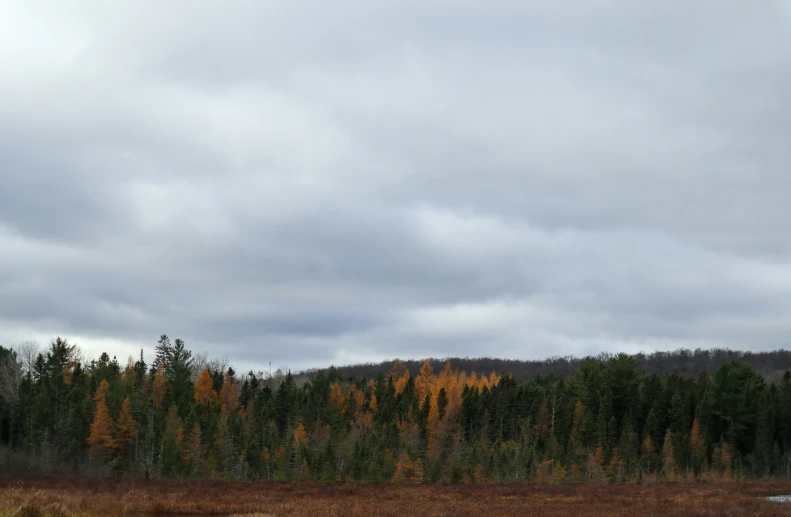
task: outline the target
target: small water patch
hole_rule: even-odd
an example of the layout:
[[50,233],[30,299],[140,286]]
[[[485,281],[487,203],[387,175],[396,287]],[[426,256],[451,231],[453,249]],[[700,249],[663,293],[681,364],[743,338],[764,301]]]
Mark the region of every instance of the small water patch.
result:
[[775,496],[767,497],[766,499],[773,502],[784,503],[791,503],[791,495],[778,495],[780,496]]

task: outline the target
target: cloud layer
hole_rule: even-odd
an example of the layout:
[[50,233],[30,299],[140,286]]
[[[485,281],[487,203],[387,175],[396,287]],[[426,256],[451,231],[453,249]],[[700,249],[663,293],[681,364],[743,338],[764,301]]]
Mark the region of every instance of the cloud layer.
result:
[[254,368],[270,361],[298,368],[387,358],[459,355],[531,358],[553,355],[715,346],[749,349],[782,348],[791,332],[791,173],[791,66],[791,11],[784,2],[693,2],[647,5],[621,0],[586,2],[313,1],[137,2],[10,0],[0,5],[0,280],[0,341],[69,336],[96,353],[109,347],[121,355],[152,346],[161,332],[186,339],[188,345]]

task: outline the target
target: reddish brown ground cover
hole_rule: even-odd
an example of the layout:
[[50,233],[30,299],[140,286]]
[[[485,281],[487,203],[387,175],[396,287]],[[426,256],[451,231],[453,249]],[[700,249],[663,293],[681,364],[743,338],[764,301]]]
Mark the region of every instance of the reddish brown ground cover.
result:
[[791,516],[791,505],[764,501],[763,495],[791,494],[791,483],[770,481],[742,483],[678,483],[595,485],[462,485],[452,486],[430,485],[401,486],[393,485],[348,485],[334,486],[204,481],[91,480],[55,477],[21,481],[0,477],[0,516],[12,515],[23,505],[56,508],[67,515],[160,515],[197,514],[206,515],[257,514],[300,517],[443,516],[463,517],[498,516],[597,516],[606,517],[667,516]]

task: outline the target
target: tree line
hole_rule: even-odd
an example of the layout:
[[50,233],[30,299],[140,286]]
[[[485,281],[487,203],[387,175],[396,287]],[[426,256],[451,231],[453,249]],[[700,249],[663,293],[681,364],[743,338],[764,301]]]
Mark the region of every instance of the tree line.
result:
[[79,472],[165,478],[194,477],[332,482],[351,481],[415,483],[508,482],[606,482],[791,477],[791,372],[769,382],[744,361],[730,361],[695,376],[641,371],[636,358],[623,354],[581,361],[569,375],[538,375],[519,382],[507,372],[474,373],[454,368],[450,361],[437,369],[427,359],[415,373],[399,362],[369,378],[348,376],[333,368],[317,371],[307,380],[298,383],[290,372],[276,378],[256,373],[239,374],[223,363],[198,360],[182,341],[162,335],[150,364],[141,356],[123,366],[104,352],[98,360],[85,361],[75,346],[58,337],[41,353],[0,348],[0,442],[5,450],[38,464]]
[[[786,371],[791,370],[791,351],[785,350],[754,352],[733,350],[721,348],[710,349],[682,349],[633,354],[638,370],[647,374],[662,374],[675,372],[683,376],[697,376],[704,372],[712,372],[723,364],[734,361],[748,363],[754,370],[770,380],[779,380]],[[484,357],[476,357],[428,358],[434,369],[441,370],[446,362],[450,361],[452,367],[467,372],[508,372],[518,383],[537,376],[557,375],[566,377],[572,374],[584,363],[598,362],[607,363],[614,354],[602,353],[595,356],[578,357],[572,356],[558,356],[540,360],[525,360]],[[394,364],[394,359],[377,363],[365,363],[336,367],[342,376],[366,377],[373,378],[380,371],[390,371]],[[401,362],[414,376],[418,372],[424,360],[406,360]],[[296,373],[298,378],[303,376],[308,378],[318,372],[319,368]]]

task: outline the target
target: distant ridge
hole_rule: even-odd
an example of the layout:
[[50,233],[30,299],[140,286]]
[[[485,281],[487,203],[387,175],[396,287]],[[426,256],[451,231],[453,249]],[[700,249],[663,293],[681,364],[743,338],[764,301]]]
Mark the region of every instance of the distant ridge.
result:
[[[783,349],[763,352],[746,352],[720,348],[691,350],[683,349],[662,352],[627,354],[636,359],[639,370],[647,374],[663,374],[676,372],[683,376],[697,376],[704,372],[712,372],[724,363],[731,361],[745,362],[769,381],[777,380],[787,371],[791,370],[791,351]],[[565,376],[571,375],[583,362],[605,362],[616,354],[603,353],[596,356],[576,357],[572,356],[552,357],[542,360],[524,360],[500,359],[488,357],[472,358],[428,358],[435,371],[442,370],[446,361],[450,361],[452,368],[467,372],[488,373],[494,370],[499,373],[510,373],[518,383],[533,377],[550,375]],[[342,377],[373,378],[380,372],[385,373],[391,371],[396,359],[375,363],[366,363],[333,367]],[[416,375],[424,360],[399,359],[412,375]],[[299,377],[311,377],[321,370],[326,371],[330,368],[315,368],[300,372]]]

